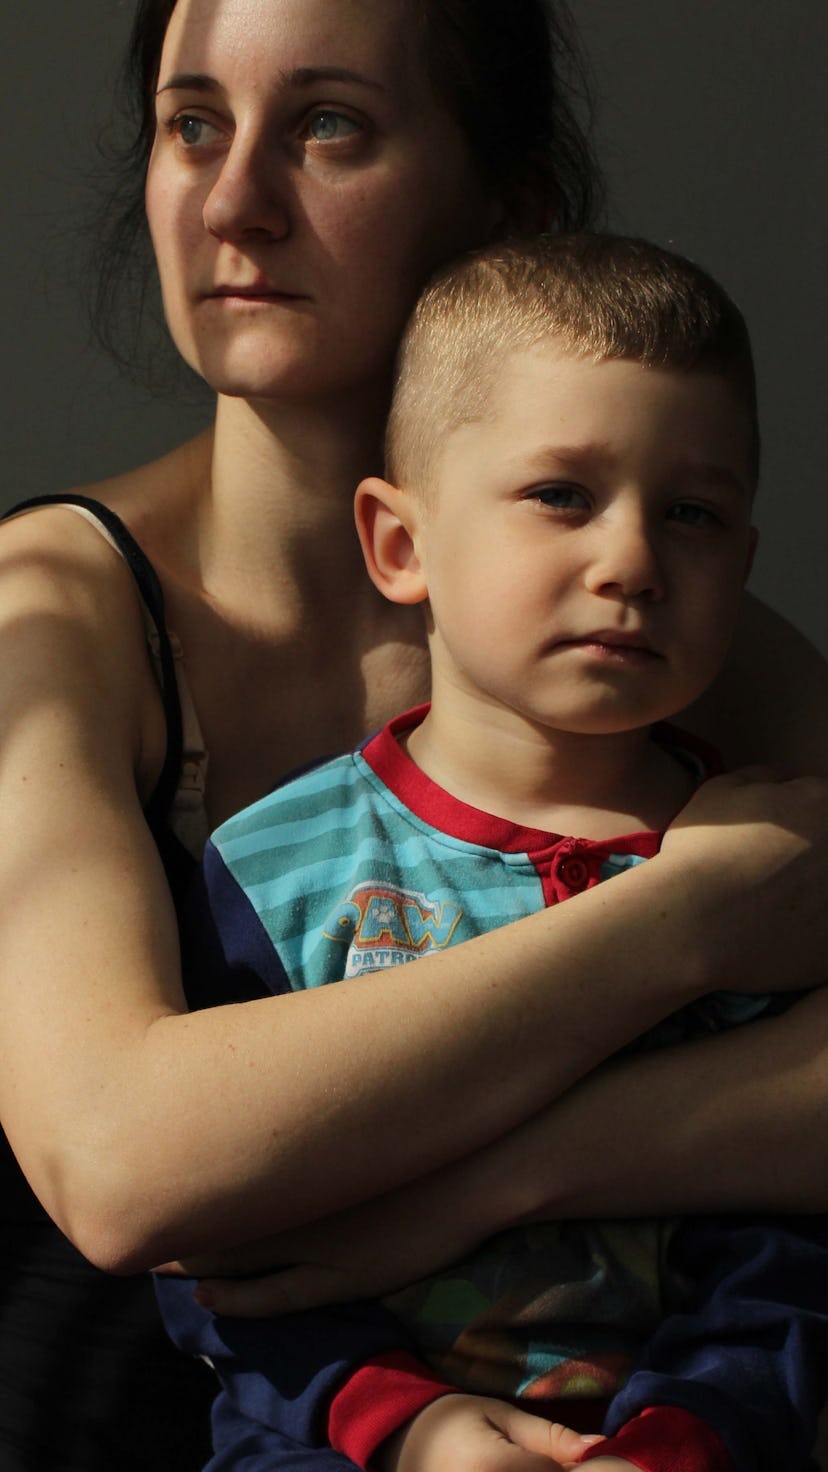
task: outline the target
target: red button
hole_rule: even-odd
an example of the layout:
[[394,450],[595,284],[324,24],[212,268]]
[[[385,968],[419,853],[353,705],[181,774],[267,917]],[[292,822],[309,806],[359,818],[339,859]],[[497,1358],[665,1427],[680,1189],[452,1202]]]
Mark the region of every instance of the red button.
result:
[[558,872],[560,877],[567,886],[574,890],[581,890],[586,887],[590,877],[589,867],[584,860],[576,857],[571,857],[561,862]]

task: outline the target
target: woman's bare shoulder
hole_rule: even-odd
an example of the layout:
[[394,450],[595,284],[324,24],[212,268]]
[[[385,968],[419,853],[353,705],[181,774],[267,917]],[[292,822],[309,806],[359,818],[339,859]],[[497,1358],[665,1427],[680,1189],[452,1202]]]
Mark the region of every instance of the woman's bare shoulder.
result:
[[[151,462],[93,483],[71,486],[65,493],[68,501],[79,496],[102,504],[116,513],[153,562],[154,551],[162,547],[167,551],[186,535],[196,500],[209,475],[212,434],[205,433]],[[29,509],[3,522],[0,538],[0,566],[8,574],[41,571],[53,580],[52,597],[59,601],[65,595],[76,596],[85,581],[100,594],[100,579],[129,588],[115,553],[102,536],[66,505],[58,503]]]
[[[164,750],[163,716],[148,655],[142,612],[132,574],[121,556],[94,526],[67,506],[43,506],[14,517],[0,525],[0,708],[6,732],[34,699],[53,710],[62,745],[67,745],[69,730],[93,730],[104,691],[110,731],[121,731],[121,747],[127,752],[142,796],[152,790]],[[70,495],[82,495],[112,508],[152,558],[152,547],[163,545],[165,528],[187,523],[193,467],[204,455],[203,445],[187,445],[161,460],[109,480],[72,488]]]
[[680,719],[691,728],[716,744],[730,767],[756,762],[778,764],[794,772],[828,776],[828,663],[812,643],[782,615],[757,598],[747,594],[731,651],[721,674],[702,698]]

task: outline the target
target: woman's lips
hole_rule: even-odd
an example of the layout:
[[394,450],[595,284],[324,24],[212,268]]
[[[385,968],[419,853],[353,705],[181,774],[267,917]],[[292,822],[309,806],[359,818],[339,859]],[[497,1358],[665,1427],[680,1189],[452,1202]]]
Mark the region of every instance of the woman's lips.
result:
[[217,287],[208,294],[209,299],[230,302],[254,303],[261,302],[268,303],[307,300],[302,294],[281,289],[266,283],[257,283],[252,285],[229,285]]

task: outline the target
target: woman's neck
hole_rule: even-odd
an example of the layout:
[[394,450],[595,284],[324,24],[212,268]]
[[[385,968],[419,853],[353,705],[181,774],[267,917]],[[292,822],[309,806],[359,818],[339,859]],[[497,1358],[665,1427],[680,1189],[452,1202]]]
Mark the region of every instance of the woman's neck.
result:
[[163,579],[168,625],[183,642],[188,680],[210,755],[209,810],[213,823],[262,794],[283,774],[309,759],[351,746],[393,714],[426,698],[428,667],[421,611],[387,603],[367,577],[353,523],[353,493],[360,477],[378,467],[381,415],[306,414],[299,408],[277,419],[240,401],[221,401],[215,428],[150,465],[92,490],[121,513]]
[[277,409],[232,399],[219,399],[208,494],[202,499],[197,517],[199,570],[204,591],[224,604],[255,611],[259,619],[291,619],[307,607],[355,600],[359,604],[375,596],[366,575],[353,521],[353,495],[359,480],[376,469],[380,460],[379,415],[334,415],[294,405]]

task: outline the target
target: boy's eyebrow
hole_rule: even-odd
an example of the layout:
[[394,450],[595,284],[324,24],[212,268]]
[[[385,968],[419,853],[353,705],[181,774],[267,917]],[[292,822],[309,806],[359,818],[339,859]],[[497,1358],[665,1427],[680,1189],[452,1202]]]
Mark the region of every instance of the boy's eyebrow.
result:
[[751,496],[753,488],[749,480],[739,474],[728,466],[720,464],[688,459],[680,464],[680,472],[689,479],[700,480],[709,485],[728,491],[734,492],[740,496]]
[[522,463],[530,470],[536,469],[542,473],[548,472],[552,462],[576,469],[586,464],[599,462],[610,463],[617,459],[617,452],[608,443],[591,442],[575,446],[570,446],[553,443],[536,448]]
[[[385,91],[380,83],[360,73],[344,67],[325,66],[321,67],[300,67],[280,74],[279,80],[282,85],[304,88],[325,81],[349,82],[377,91]],[[220,84],[215,78],[203,73],[175,73],[158,86],[156,96],[168,90],[184,90],[198,92],[209,92],[221,89]]]
[[[548,474],[552,464],[577,471],[585,466],[599,464],[610,465],[617,460],[617,451],[609,443],[593,441],[587,444],[572,446],[551,443],[535,449],[531,455],[521,461],[522,468],[530,473]],[[751,482],[726,465],[698,460],[688,457],[677,462],[676,471],[679,479],[695,480],[744,496],[751,496],[753,489]]]

